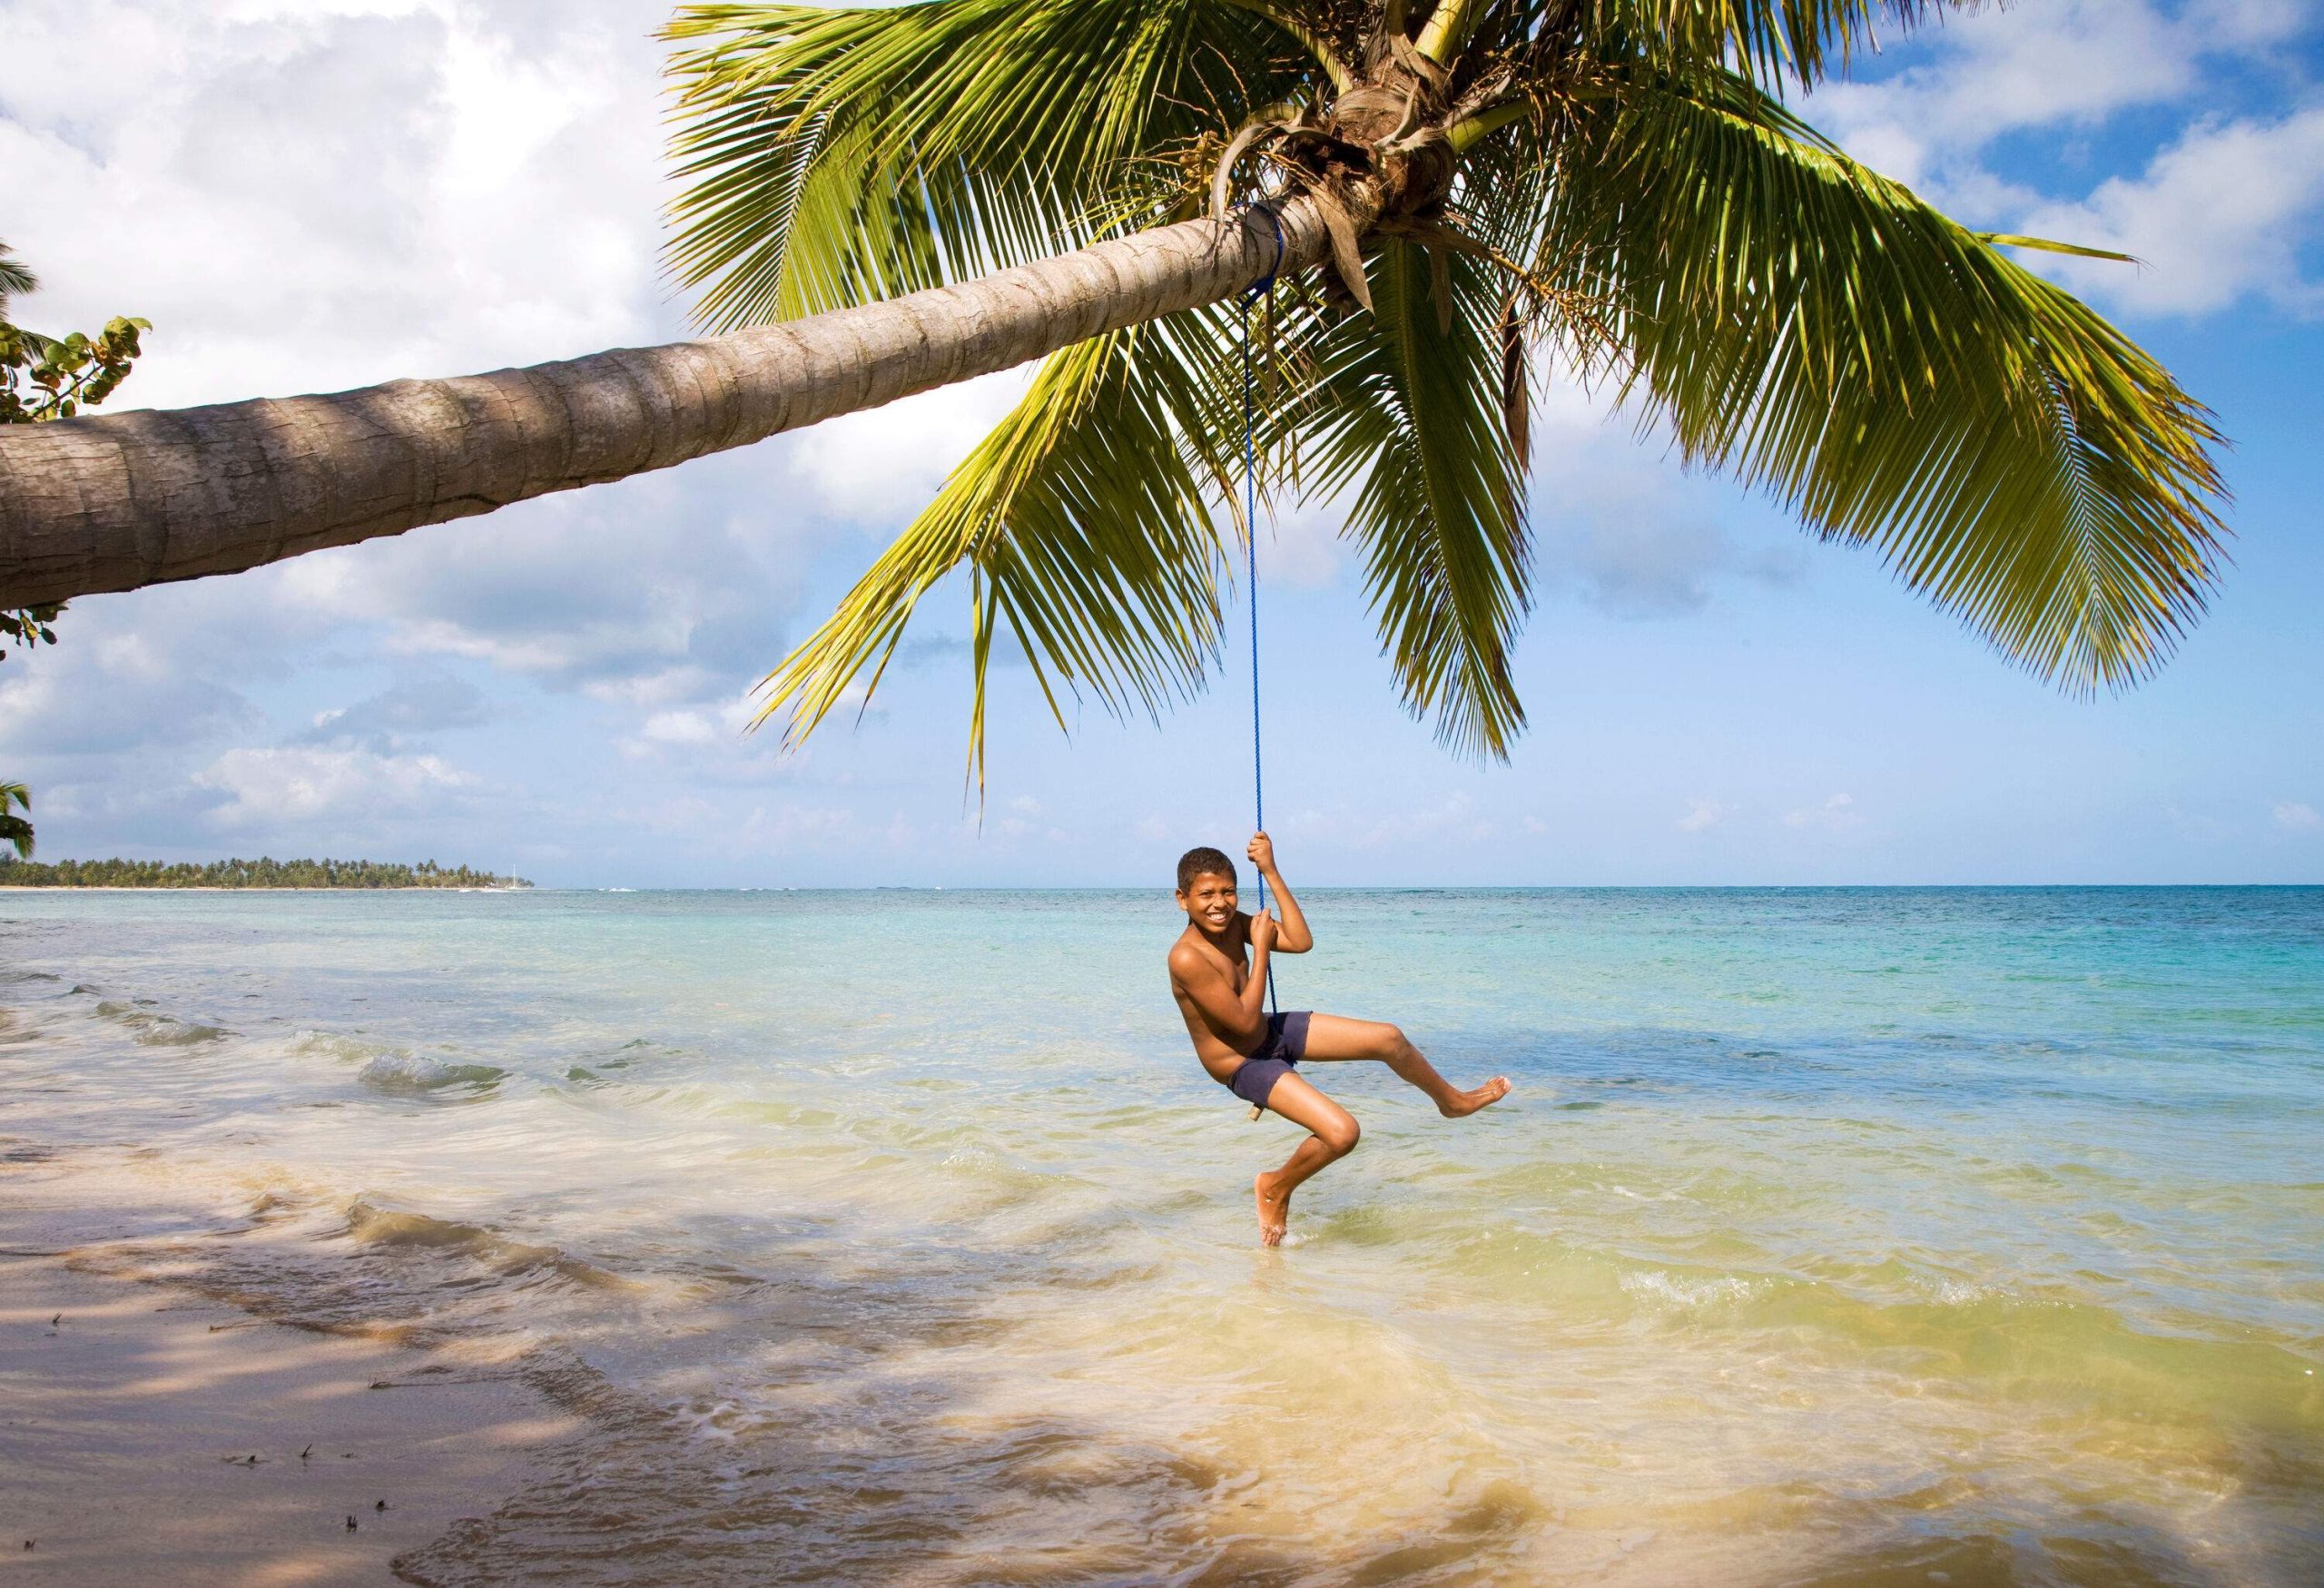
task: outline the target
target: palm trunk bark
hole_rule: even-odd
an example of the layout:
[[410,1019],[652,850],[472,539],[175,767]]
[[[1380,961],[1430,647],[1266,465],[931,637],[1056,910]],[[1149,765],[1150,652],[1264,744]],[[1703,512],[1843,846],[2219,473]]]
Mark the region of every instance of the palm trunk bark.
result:
[[[222,573],[492,510],[531,497],[626,478],[1015,365],[1095,336],[1230,296],[1265,276],[1277,261],[1275,232],[1262,217],[1182,222],[952,287],[718,338],[446,380],[398,381],[350,392],[93,417],[0,429],[0,610]],[[1304,271],[1328,257],[1331,241],[1317,206],[1299,198],[1282,212],[1282,271]]]

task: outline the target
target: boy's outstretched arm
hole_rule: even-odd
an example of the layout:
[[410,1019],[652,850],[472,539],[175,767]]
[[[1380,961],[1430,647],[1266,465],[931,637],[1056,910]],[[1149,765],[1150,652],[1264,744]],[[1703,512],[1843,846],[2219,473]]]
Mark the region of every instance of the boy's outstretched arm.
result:
[[1281,924],[1274,947],[1284,953],[1304,953],[1313,947],[1313,937],[1300,907],[1276,867],[1271,839],[1263,832],[1256,833],[1246,853],[1259,871],[1276,902]]

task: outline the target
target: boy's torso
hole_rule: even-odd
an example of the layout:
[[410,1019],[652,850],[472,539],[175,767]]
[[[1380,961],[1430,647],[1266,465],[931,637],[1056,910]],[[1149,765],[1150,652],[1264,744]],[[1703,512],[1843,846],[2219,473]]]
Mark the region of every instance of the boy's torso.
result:
[[[1246,1056],[1232,1041],[1216,1030],[1172,973],[1172,991],[1187,1025],[1198,1059],[1215,1078],[1226,1081]],[[1223,949],[1191,925],[1183,932],[1179,942],[1226,969],[1232,988],[1239,996],[1247,987],[1250,972],[1246,952],[1248,917],[1239,914],[1226,932],[1226,948]]]

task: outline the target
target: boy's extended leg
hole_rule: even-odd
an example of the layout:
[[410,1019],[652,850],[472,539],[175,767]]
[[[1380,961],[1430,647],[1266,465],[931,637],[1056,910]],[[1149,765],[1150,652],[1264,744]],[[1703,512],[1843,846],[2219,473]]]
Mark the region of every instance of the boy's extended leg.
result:
[[1291,1191],[1324,1167],[1352,1150],[1360,1138],[1360,1125],[1345,1110],[1295,1074],[1286,1073],[1278,1078],[1267,1094],[1266,1108],[1311,1131],[1279,1170],[1260,1173],[1255,1179],[1255,1199],[1264,1245],[1280,1245],[1286,1229]]
[[1326,1061],[1372,1060],[1384,1062],[1395,1074],[1428,1095],[1444,1117],[1457,1118],[1474,1113],[1504,1097],[1512,1087],[1507,1078],[1497,1076],[1466,1091],[1452,1086],[1395,1025],[1315,1012],[1309,1021],[1303,1060]]

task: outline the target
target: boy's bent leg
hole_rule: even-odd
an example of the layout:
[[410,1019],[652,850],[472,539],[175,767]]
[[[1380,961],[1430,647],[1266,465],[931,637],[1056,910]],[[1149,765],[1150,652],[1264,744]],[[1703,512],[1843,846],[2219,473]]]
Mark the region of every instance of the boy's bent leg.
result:
[[1287,1073],[1277,1079],[1266,1098],[1265,1108],[1310,1130],[1280,1169],[1259,1174],[1255,1180],[1255,1201],[1264,1245],[1279,1245],[1286,1229],[1291,1191],[1321,1169],[1354,1149],[1361,1136],[1360,1125],[1345,1110],[1295,1074]]
[[1315,1012],[1309,1019],[1304,1059],[1320,1061],[1374,1060],[1384,1062],[1399,1077],[1426,1093],[1446,1118],[1456,1118],[1473,1113],[1506,1096],[1511,1085],[1505,1077],[1495,1077],[1478,1087],[1465,1090],[1452,1086],[1395,1025]]

